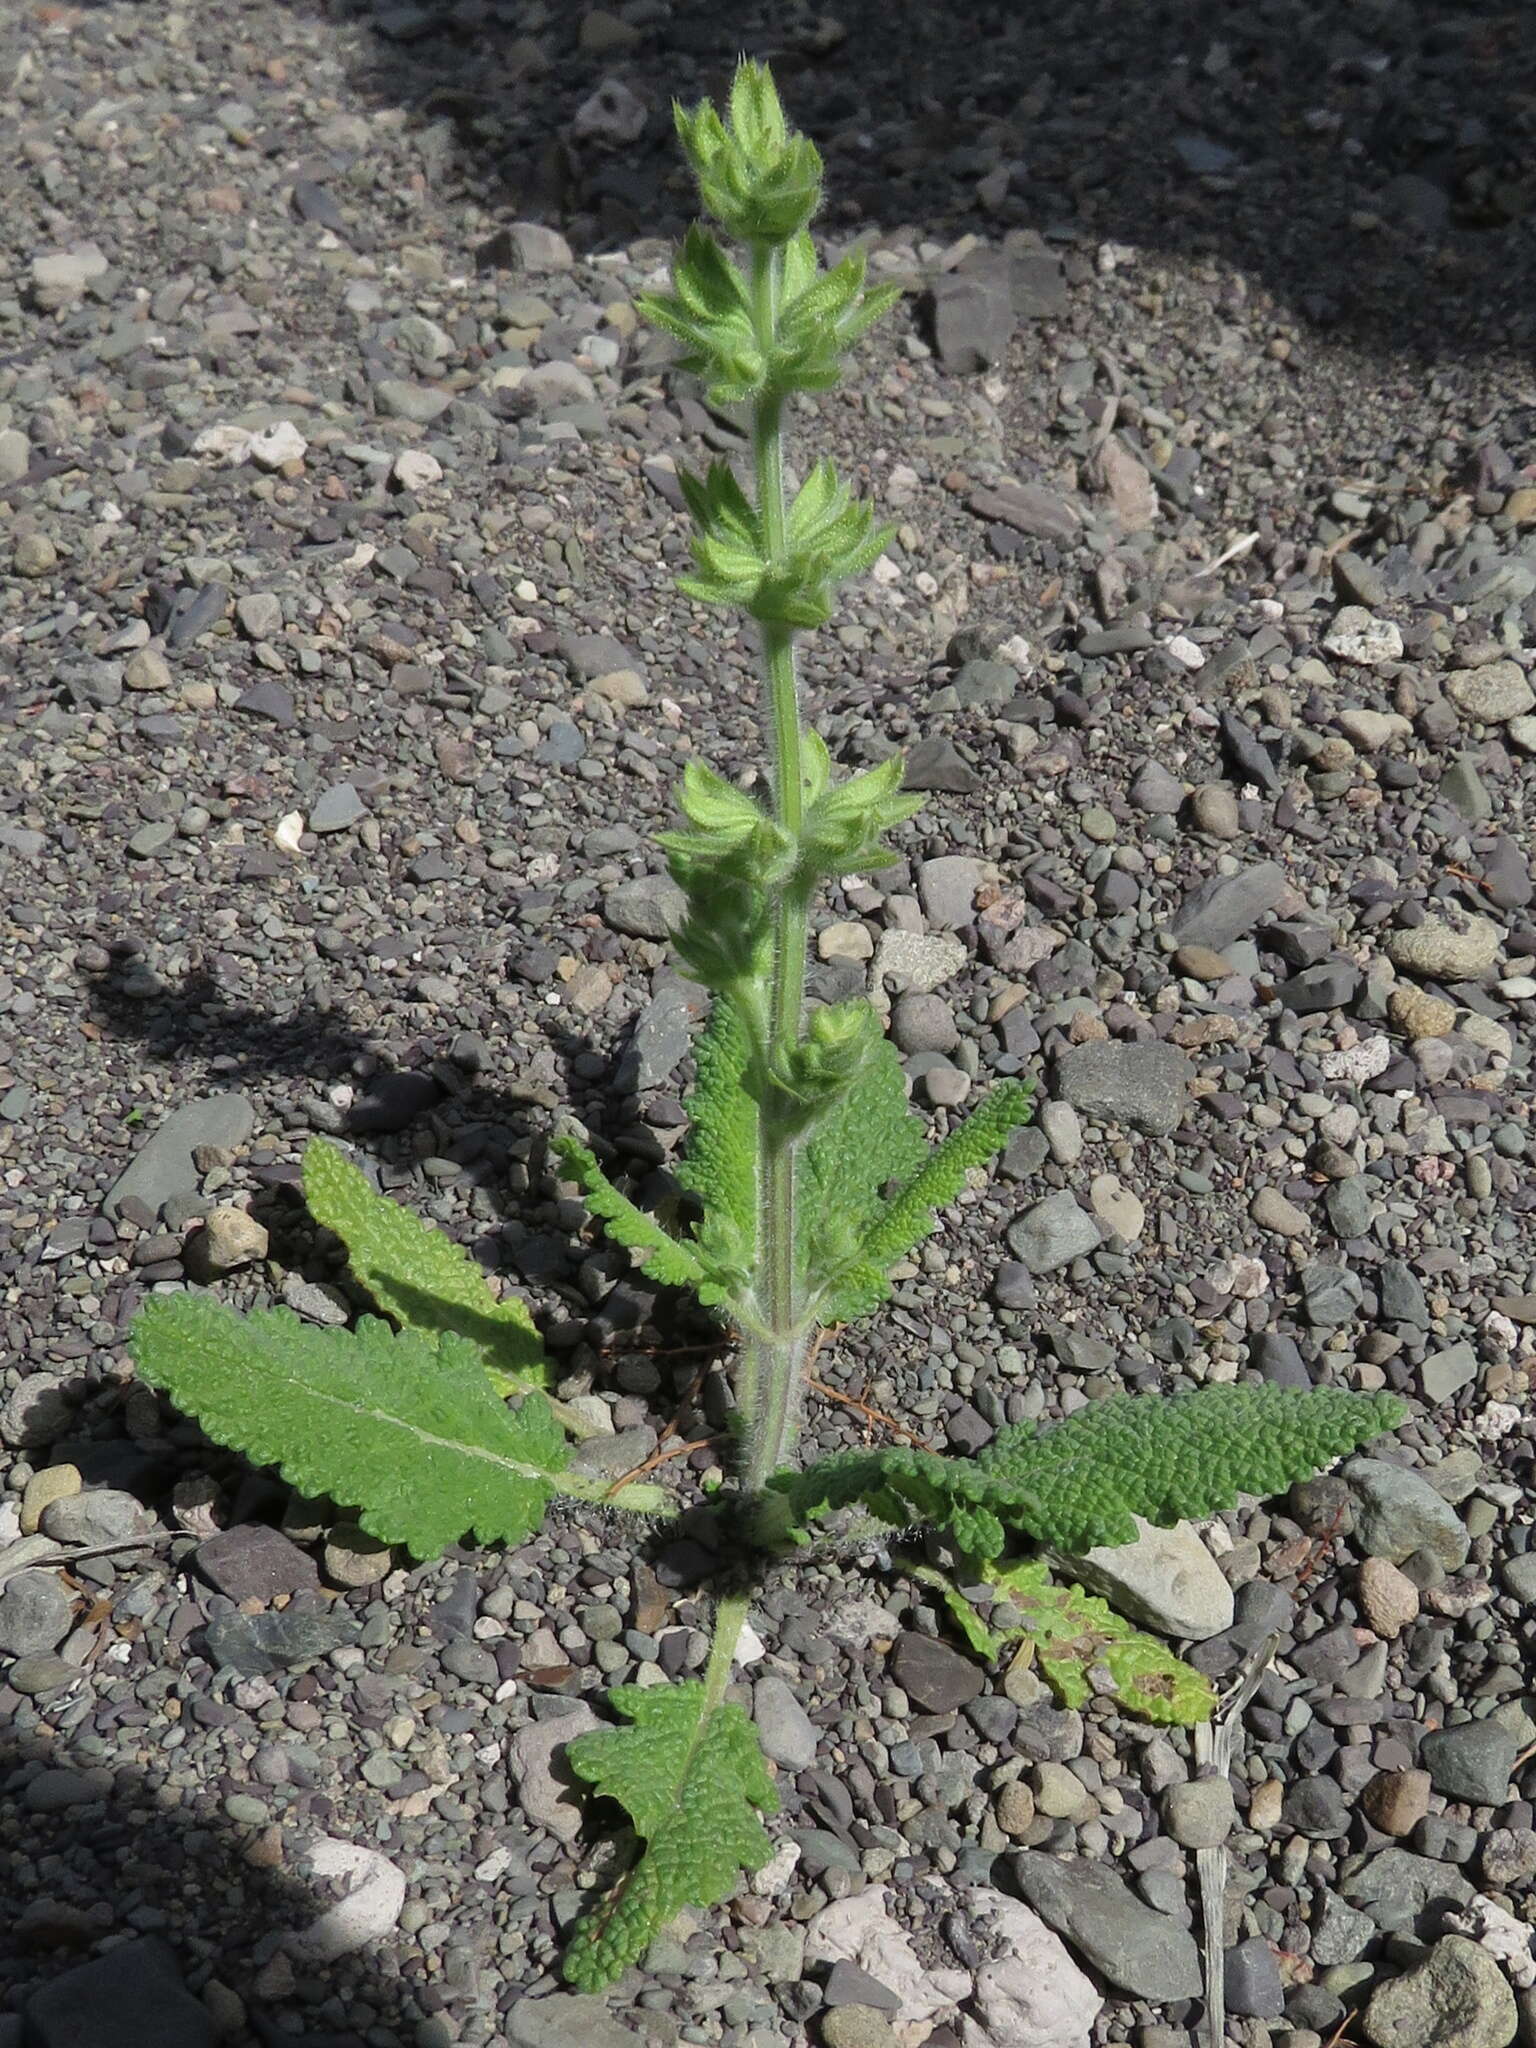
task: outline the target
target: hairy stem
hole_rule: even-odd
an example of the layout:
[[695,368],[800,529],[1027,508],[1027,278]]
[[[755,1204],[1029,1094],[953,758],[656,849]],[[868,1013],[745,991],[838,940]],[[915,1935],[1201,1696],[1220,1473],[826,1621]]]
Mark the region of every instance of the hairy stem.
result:
[[743,1594],[722,1598],[716,1605],[710,1655],[705,1676],[705,1696],[701,1727],[721,1703],[730,1681],[735,1652],[748,1612],[748,1597]]
[[[795,1147],[768,1094],[758,1107],[759,1229],[764,1334],[750,1337],[741,1385],[746,1429],[744,1484],[753,1493],[786,1461],[794,1439],[800,1402],[804,1341],[796,1264]],[[772,785],[776,819],[793,838],[801,830],[803,779],[800,713],[792,628],[772,621],[761,627],[768,715],[773,747]],[[774,911],[774,940],[768,1024],[768,1068],[781,1073],[801,1040],[808,908],[803,890],[794,882],[782,886]],[[781,556],[787,532],[783,459],[783,394],[773,393],[755,402],[752,421],[755,496],[768,555]],[[753,307],[759,342],[766,350],[776,332],[782,283],[782,255],[778,248],[759,244],[752,256]]]

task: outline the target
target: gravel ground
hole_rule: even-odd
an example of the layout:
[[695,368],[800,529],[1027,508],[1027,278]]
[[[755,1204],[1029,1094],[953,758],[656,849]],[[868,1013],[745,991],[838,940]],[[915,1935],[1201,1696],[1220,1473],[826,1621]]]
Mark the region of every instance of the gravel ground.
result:
[[[1495,7],[1109,6],[720,10],[654,0],[570,15],[538,4],[68,8],[48,0],[0,17],[8,204],[0,231],[0,1276],[0,1883],[0,2048],[129,2048],[123,2013],[153,2012],[155,2048],[292,2043],[1045,2048],[1084,2039],[1178,2048],[1200,2018],[1194,1850],[1228,1826],[1231,2038],[1429,2048],[1436,2001],[1466,2008],[1470,2048],[1536,2039],[1533,1981],[1536,1199],[1530,1114],[1536,1003],[1536,439],[1531,368],[1533,20]],[[686,548],[674,467],[741,448],[632,314],[687,209],[665,102],[720,89],[739,47],[767,57],[829,163],[828,248],[860,235],[909,294],[836,393],[797,421],[902,523],[898,544],[807,654],[810,711],[850,767],[904,746],[928,800],[894,868],[826,905],[813,993],[872,988],[938,1128],[990,1075],[1035,1072],[1047,1107],[902,1279],[888,1315],[822,1352],[814,1444],[883,1441],[888,1424],[960,1449],[1112,1391],[1257,1376],[1399,1390],[1415,1419],[1371,1459],[1203,1531],[1208,1564],[1148,1596],[1222,1681],[1276,1632],[1224,1792],[1200,1786],[1186,1738],[1055,1707],[1028,1670],[989,1673],[957,1650],[929,1601],[853,1560],[763,1587],[745,1681],[783,1790],[782,1854],[733,1908],[676,1928],[605,2003],[559,1991],[558,1937],[600,1869],[550,1758],[604,1686],[698,1667],[709,1554],[686,1521],[637,1560],[615,1526],[556,1520],[526,1548],[406,1569],[204,1440],[133,1379],[123,1333],[147,1292],[192,1281],[336,1322],[355,1306],[293,1187],[303,1143],[322,1131],[524,1293],[621,1470],[677,1418],[699,1447],[669,1468],[683,1496],[713,1469],[722,1408],[704,1326],[603,1247],[545,1157],[556,1113],[574,1108],[647,1202],[666,1193],[699,994],[669,966],[653,833],[690,753],[739,773],[760,759],[749,648],[672,591]]]

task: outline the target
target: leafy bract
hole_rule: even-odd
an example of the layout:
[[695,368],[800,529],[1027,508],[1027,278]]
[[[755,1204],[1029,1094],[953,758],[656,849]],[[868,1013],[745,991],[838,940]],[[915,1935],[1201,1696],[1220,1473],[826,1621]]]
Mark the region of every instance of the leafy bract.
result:
[[[844,1323],[868,1312],[891,1293],[888,1271],[934,1228],[938,1211],[957,1198],[969,1170],[990,1158],[1031,1112],[1030,1084],[1006,1079],[932,1152],[923,1138],[923,1121],[907,1104],[899,1059],[889,1041],[881,1041],[846,1097],[810,1137],[802,1170],[803,1235],[810,1293],[822,1324]],[[888,1200],[881,1199],[881,1186],[892,1179],[899,1184]]]
[[1390,1395],[1223,1385],[1175,1397],[1115,1395],[1036,1435],[1028,1424],[1009,1427],[975,1458],[949,1458],[907,1446],[837,1455],[798,1473],[779,1473],[769,1483],[771,1506],[761,1525],[773,1539],[803,1540],[830,1514],[856,1506],[893,1529],[921,1522],[947,1525],[962,1550],[982,1564],[1001,1555],[1010,1531],[1072,1554],[1135,1540],[1135,1515],[1162,1527],[1231,1508],[1241,1492],[1265,1498],[1314,1473],[1402,1420],[1403,1405]]
[[690,1118],[686,1151],[676,1170],[679,1181],[702,1201],[705,1211],[695,1233],[701,1257],[717,1278],[731,1275],[735,1294],[747,1293],[755,1266],[758,1229],[757,1108],[745,1082],[753,1045],[740,1015],[726,997],[717,996],[695,1047],[696,1079],[684,1105]]
[[[476,1346],[451,1332],[393,1331],[381,1318],[363,1317],[354,1331],[306,1325],[287,1307],[241,1315],[200,1292],[151,1297],[131,1326],[130,1348],[140,1376],[199,1422],[208,1434],[260,1465],[275,1465],[298,1491],[358,1507],[363,1528],[383,1542],[402,1545],[418,1558],[431,1558],[471,1530],[480,1542],[522,1542],[537,1526],[556,1492],[593,1500],[603,1498],[603,1483],[567,1473],[568,1445],[545,1396],[532,1391],[511,1411],[490,1385]],[[614,1504],[655,1511],[666,1499],[659,1487],[631,1487]]]
[[570,1134],[559,1134],[551,1140],[552,1148],[569,1174],[580,1185],[590,1210],[603,1221],[607,1233],[614,1241],[640,1254],[647,1275],[661,1284],[693,1287],[702,1298],[710,1277],[695,1250],[666,1231],[658,1221],[619,1192],[606,1177],[591,1150]]
[[334,1145],[317,1138],[306,1147],[302,1164],[305,1201],[315,1219],[342,1239],[353,1276],[383,1311],[400,1323],[427,1333],[451,1332],[475,1346],[498,1392],[511,1395],[548,1382],[550,1369],[529,1311],[517,1298],[496,1299],[472,1256],[450,1237],[372,1189],[362,1171]]
[[1000,1657],[1008,1643],[1021,1639],[1062,1705],[1078,1710],[1095,1697],[1110,1697],[1122,1709],[1159,1725],[1191,1725],[1211,1718],[1217,1700],[1213,1684],[1165,1645],[1114,1612],[1107,1603],[1073,1585],[1055,1584],[1044,1561],[1028,1559],[985,1573],[990,1587],[1007,1603],[985,1622],[962,1591],[938,1572],[922,1571],[925,1582],[935,1582],[974,1650],[992,1660]]
[[740,1707],[728,1702],[709,1707],[705,1684],[694,1681],[661,1688],[623,1687],[608,1693],[609,1702],[632,1726],[592,1731],[573,1740],[566,1753],[570,1766],[583,1780],[627,1809],[641,1848],[634,1863],[578,1926],[564,1959],[565,1978],[584,1992],[602,1990],[643,1954],[653,1937],[686,1906],[713,1907],[733,1894],[742,1870],[755,1871],[770,1859],[772,1843],[757,1814],[777,1812],[779,1802],[753,1727]]

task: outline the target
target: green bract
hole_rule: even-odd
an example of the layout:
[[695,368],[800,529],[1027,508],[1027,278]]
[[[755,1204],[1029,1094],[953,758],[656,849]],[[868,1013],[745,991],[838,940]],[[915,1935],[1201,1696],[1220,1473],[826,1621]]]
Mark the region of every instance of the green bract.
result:
[[[680,374],[701,376],[715,405],[746,407],[751,474],[719,461],[680,478],[692,524],[693,571],[679,580],[684,597],[744,612],[760,641],[769,760],[759,786],[693,759],[677,795],[683,822],[659,841],[684,905],[673,935],[677,959],[709,992],[672,1193],[653,1214],[608,1176],[606,1149],[573,1128],[552,1135],[551,1152],[603,1227],[657,1286],[690,1290],[738,1342],[733,1371],[734,1493],[719,1531],[730,1585],[750,1583],[742,1566],[823,1542],[883,1547],[904,1527],[934,1525],[954,1558],[953,1576],[917,1565],[980,1655],[1020,1641],[1069,1705],[1103,1694],[1157,1721],[1191,1721],[1211,1711],[1210,1684],[1087,1593],[1051,1582],[1052,1555],[1130,1540],[1138,1523],[1205,1515],[1308,1474],[1397,1421],[1389,1397],[1214,1386],[1174,1400],[1110,1398],[1045,1431],[1006,1427],[973,1459],[907,1447],[846,1454],[797,1470],[797,1437],[814,1337],[878,1308],[904,1262],[1032,1111],[1032,1084],[1005,1077],[939,1134],[911,1104],[901,1061],[865,995],[813,1007],[805,998],[809,906],[822,883],[886,866],[920,799],[903,790],[901,757],[840,764],[801,716],[794,636],[827,620],[837,585],[869,569],[891,536],[822,459],[788,490],[783,431],[790,398],[835,384],[847,350],[898,296],[866,285],[862,253],[822,270],[808,226],[821,199],[821,158],[789,128],[766,67],[742,63],[725,120],[708,104],[675,116],[705,206],[740,257],[701,225],[689,230],[672,270],[672,292],[642,298],[641,310],[683,345]],[[343,1239],[352,1278],[381,1312],[348,1329],[308,1328],[284,1308],[240,1316],[197,1289],[152,1297],[131,1333],[137,1371],[228,1445],[347,1507],[379,1538],[425,1558],[465,1535],[516,1544],[549,1513],[661,1512],[668,1497],[646,1479],[592,1477],[571,1443],[593,1424],[546,1391],[553,1374],[524,1305],[494,1293],[470,1254],[382,1198],[339,1149],[317,1140],[304,1155],[304,1192],[313,1217]],[[623,1866],[576,1928],[563,1968],[572,1985],[596,1993],[636,1962],[680,1910],[715,1907],[770,1856],[777,1795],[750,1721],[729,1692],[747,1594],[722,1596],[703,1679],[610,1692],[616,1725],[575,1739],[567,1754],[574,1777],[628,1814]]]

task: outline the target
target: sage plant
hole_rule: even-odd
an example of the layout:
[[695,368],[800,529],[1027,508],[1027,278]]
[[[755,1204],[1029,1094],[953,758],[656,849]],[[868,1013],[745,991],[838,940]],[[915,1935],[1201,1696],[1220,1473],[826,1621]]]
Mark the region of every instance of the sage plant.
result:
[[[674,1232],[612,1185],[580,1134],[557,1134],[553,1146],[607,1230],[659,1285],[690,1288],[741,1341],[734,1371],[738,1455],[712,1644],[701,1678],[608,1690],[615,1722],[567,1745],[573,1772],[630,1816],[616,1871],[591,1874],[601,1894],[572,1935],[563,1970],[584,1991],[610,1985],[684,1906],[717,1906],[770,1857],[777,1792],[749,1719],[727,1693],[754,1575],[816,1542],[884,1549],[902,1530],[931,1529],[947,1549],[911,1566],[985,1658],[1025,1636],[1058,1697],[1076,1706],[1102,1695],[1157,1722],[1196,1722],[1215,1709],[1209,1679],[1053,1572],[1094,1546],[1132,1541],[1138,1516],[1163,1525],[1281,1490],[1396,1422],[1401,1406],[1385,1395],[1212,1385],[1172,1400],[1115,1395],[1045,1430],[1011,1424],[973,1458],[901,1446],[796,1463],[811,1336],[868,1313],[890,1293],[890,1272],[1030,1110],[1029,1084],[1005,1079],[934,1148],[874,1008],[861,998],[807,1010],[805,969],[810,905],[822,882],[892,860],[884,835],[914,812],[897,757],[844,777],[799,708],[795,637],[828,619],[834,586],[871,566],[889,537],[820,460],[790,496],[784,438],[793,395],[834,385],[843,355],[895,297],[867,286],[859,255],[822,271],[810,233],[822,171],[812,143],[789,130],[767,69],[743,62],[723,121],[709,104],[675,117],[706,208],[741,256],[701,225],[688,231],[669,291],[641,302],[720,405],[746,408],[752,433],[750,491],[724,462],[682,480],[693,521],[691,598],[744,611],[759,635],[770,762],[768,802],[693,762],[679,792],[686,825],[661,842],[686,900],[675,951],[711,992],[677,1174],[702,1213]],[[316,1138],[303,1155],[309,1213],[343,1242],[353,1284],[375,1306],[350,1329],[307,1325],[284,1306],[237,1314],[204,1289],[156,1289],[136,1319],[129,1340],[137,1372],[225,1442],[306,1492],[354,1508],[369,1534],[425,1559],[462,1537],[521,1544],[555,1506],[616,1521],[666,1513],[671,1496],[642,1476],[596,1478],[571,1447],[584,1419],[548,1392],[553,1374],[525,1305],[496,1295],[463,1247],[378,1194],[338,1146]],[[986,1617],[966,1593],[984,1583],[998,1596]]]

